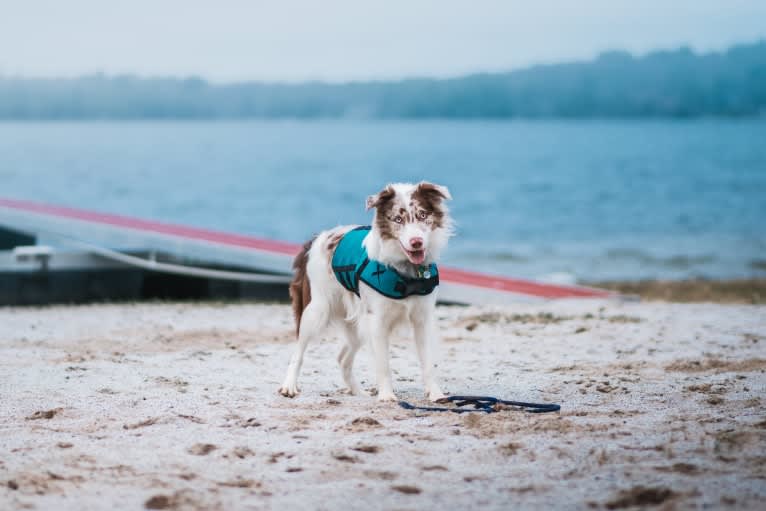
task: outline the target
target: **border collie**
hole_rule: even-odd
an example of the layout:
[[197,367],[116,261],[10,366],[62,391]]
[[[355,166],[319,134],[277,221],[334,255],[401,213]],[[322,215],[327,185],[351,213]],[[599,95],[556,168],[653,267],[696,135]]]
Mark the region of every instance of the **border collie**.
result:
[[377,397],[379,401],[396,401],[389,366],[389,338],[396,327],[403,323],[411,324],[427,396],[432,402],[444,397],[435,374],[434,352],[438,335],[435,318],[436,286],[438,282],[438,269],[435,263],[452,233],[452,223],[445,202],[452,198],[446,187],[426,182],[417,184],[401,183],[390,184],[378,193],[367,198],[366,208],[375,210],[372,226],[341,226],[322,232],[306,244],[294,260],[295,277],[289,288],[296,324],[298,343],[279,393],[287,397],[295,397],[299,392],[297,381],[308,342],[319,336],[330,326],[338,326],[345,341],[338,358],[344,380],[351,395],[365,394],[353,374],[354,359],[364,339],[372,344],[377,382]]

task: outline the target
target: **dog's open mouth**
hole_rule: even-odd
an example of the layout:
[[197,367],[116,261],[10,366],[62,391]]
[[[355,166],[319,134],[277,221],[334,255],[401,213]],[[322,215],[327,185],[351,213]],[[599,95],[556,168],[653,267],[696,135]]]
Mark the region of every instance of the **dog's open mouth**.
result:
[[412,264],[418,265],[422,265],[425,260],[425,249],[415,250],[407,250],[402,247],[408,259]]

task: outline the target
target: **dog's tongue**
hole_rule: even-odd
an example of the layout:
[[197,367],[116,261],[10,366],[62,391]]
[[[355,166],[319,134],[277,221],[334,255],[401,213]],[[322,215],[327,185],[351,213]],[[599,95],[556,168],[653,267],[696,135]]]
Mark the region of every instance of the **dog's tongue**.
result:
[[418,265],[422,264],[425,259],[425,251],[421,250],[422,251],[412,251],[407,254],[409,259],[411,263]]

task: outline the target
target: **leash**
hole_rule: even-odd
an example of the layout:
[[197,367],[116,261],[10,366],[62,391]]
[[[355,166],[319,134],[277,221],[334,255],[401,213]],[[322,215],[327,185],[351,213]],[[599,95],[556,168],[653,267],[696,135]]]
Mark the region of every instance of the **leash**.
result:
[[[561,407],[557,404],[534,403],[505,400],[489,396],[448,396],[437,401],[439,403],[452,403],[456,406],[455,408],[431,406],[420,406],[414,405],[405,401],[399,401],[399,406],[408,410],[414,410],[440,412],[449,412],[458,413],[477,412],[494,413],[503,410],[505,406],[516,407],[518,411],[525,411],[529,413],[545,413],[559,411]],[[472,408],[461,408],[466,406],[472,406]]]

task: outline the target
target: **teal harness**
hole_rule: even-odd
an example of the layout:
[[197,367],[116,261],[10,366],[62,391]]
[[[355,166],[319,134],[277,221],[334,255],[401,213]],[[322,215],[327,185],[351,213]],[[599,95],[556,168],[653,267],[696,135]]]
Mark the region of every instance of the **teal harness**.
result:
[[332,258],[332,269],[337,279],[343,287],[359,296],[359,281],[363,282],[384,296],[395,299],[402,299],[412,295],[429,295],[439,283],[438,266],[432,262],[429,266],[418,266],[418,278],[412,278],[400,274],[393,268],[377,261],[369,259],[367,252],[362,243],[370,230],[371,226],[360,226],[346,233],[337,245]]

